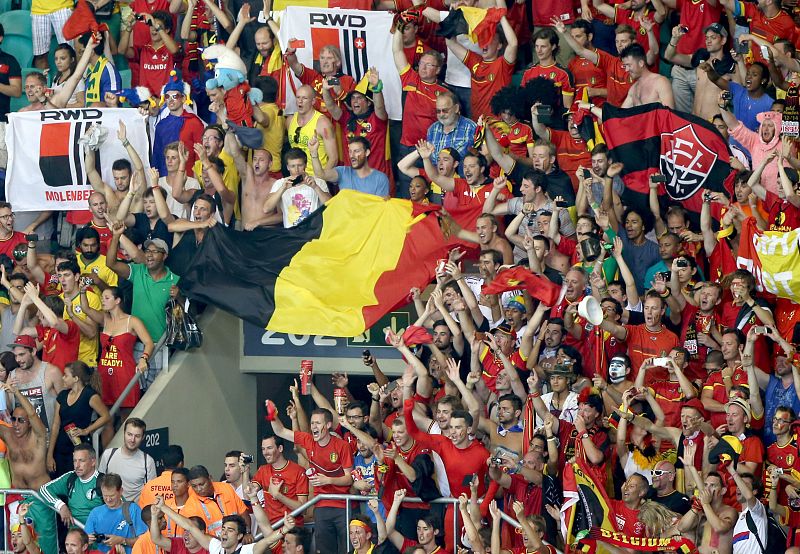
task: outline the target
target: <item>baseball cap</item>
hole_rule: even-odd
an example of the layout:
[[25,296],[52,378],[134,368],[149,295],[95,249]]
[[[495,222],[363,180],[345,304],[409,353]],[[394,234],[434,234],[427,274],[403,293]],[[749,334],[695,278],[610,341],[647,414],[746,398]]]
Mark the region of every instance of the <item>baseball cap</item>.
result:
[[144,246],[146,249],[151,245],[160,250],[166,254],[170,252],[167,243],[163,239],[157,238],[156,238],[145,241]]
[[696,398],[691,399],[681,403],[681,408],[687,407],[695,409],[704,419],[708,419],[708,414],[700,399]]
[[517,335],[510,325],[506,323],[502,323],[496,327],[493,331],[497,331],[505,334],[510,336],[512,339],[516,339]]
[[742,409],[745,415],[746,421],[749,422],[751,418],[751,409],[748,401],[742,398],[734,398],[728,402],[725,406],[726,413],[728,412],[731,406],[735,405]]
[[726,37],[728,36],[728,31],[724,26],[719,23],[713,23],[705,27],[703,31],[705,33],[711,31],[721,36]]
[[36,344],[35,340],[32,336],[26,335],[18,335],[13,343],[7,345],[10,349],[19,346],[31,349],[32,350],[36,350]]

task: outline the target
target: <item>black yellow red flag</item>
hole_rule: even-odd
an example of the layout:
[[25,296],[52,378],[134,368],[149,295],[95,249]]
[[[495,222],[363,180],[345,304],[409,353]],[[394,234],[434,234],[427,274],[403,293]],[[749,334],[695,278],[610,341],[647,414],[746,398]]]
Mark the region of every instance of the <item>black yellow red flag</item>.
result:
[[410,287],[424,287],[434,278],[436,261],[446,256],[446,242],[440,229],[437,214],[439,206],[424,206],[400,199],[387,199],[344,189],[297,226],[290,229],[263,229],[250,232],[240,232],[216,226],[208,231],[193,261],[181,277],[180,286],[187,296],[219,307],[255,324],[276,332],[344,337],[357,336],[406,299]]

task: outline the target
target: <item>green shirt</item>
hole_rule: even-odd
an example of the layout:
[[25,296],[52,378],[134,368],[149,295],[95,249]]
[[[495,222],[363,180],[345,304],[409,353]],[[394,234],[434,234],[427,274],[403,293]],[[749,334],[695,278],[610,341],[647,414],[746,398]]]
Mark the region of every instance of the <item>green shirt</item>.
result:
[[98,472],[96,471],[88,481],[83,481],[79,478],[75,478],[72,492],[68,496],[68,483],[70,476],[74,475],[74,471],[70,471],[60,477],[45,484],[39,490],[43,501],[58,511],[64,503],[64,499],[73,516],[82,523],[85,523],[92,509],[103,504],[102,496],[97,493],[97,486]]
[[158,281],[154,281],[147,268],[144,264],[131,263],[130,268],[130,280],[133,286],[133,295],[132,314],[141,320],[147,329],[154,343],[157,343],[166,330],[166,320],[165,307],[170,297],[170,290],[173,285],[177,285],[180,278],[169,269],[165,267],[166,275]]

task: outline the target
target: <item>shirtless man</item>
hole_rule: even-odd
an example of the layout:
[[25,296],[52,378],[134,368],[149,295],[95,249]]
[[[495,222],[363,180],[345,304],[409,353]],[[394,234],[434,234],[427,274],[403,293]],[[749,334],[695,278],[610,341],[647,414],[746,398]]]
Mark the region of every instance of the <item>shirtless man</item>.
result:
[[[700,67],[696,70],[697,82],[693,104],[693,113],[709,121],[719,112],[718,103],[720,89],[708,76],[708,71],[704,68],[706,64],[710,67],[715,67],[723,79],[730,80],[731,73],[724,74],[723,64],[718,63],[725,59],[732,61],[725,56],[725,49],[728,33],[724,26],[718,23],[714,23],[705,29],[705,45],[710,57],[707,61],[701,62]],[[684,67],[692,67],[691,55],[677,53],[676,48],[678,43],[684,34],[681,26],[675,26],[672,31],[672,36],[665,52],[665,60]],[[730,69],[734,69],[732,64]]]
[[694,531],[697,536],[690,536],[698,546],[700,554],[730,554],[732,550],[733,529],[739,515],[737,511],[723,502],[725,487],[721,476],[715,472],[708,473],[703,481],[698,471],[687,460],[681,460],[693,476],[694,482],[704,482],[703,488],[699,491],[699,502],[693,502],[692,509],[679,520],[675,529],[678,533],[689,536],[690,532]]
[[[264,203],[273,187],[275,180],[270,174],[269,170],[272,163],[271,153],[265,149],[259,148],[252,151],[252,163],[247,163],[233,133],[227,131],[225,139],[225,149],[232,156],[239,175],[244,176],[241,206],[243,230],[250,231],[263,226],[276,226],[282,223],[281,213],[273,213],[265,214],[263,210]],[[222,126],[227,130],[227,122]]]
[[622,107],[627,108],[638,106],[654,102],[658,102],[666,107],[674,108],[674,99],[670,81],[665,77],[650,71],[647,66],[645,50],[638,44],[632,44],[623,50],[620,54],[623,66],[634,82],[630,89]]
[[[4,392],[14,398],[16,405],[12,413],[11,426],[4,424],[0,425],[0,437],[8,446],[8,458],[11,470],[13,488],[37,490],[50,480],[46,467],[47,441],[48,434],[45,425],[37,415],[34,407],[16,387],[4,382],[0,386]],[[36,531],[40,537],[40,546],[43,554],[57,554],[57,547],[55,521],[55,513],[46,505],[34,497],[22,501],[29,505],[27,516],[33,518]]]
[[[54,365],[39,359],[36,351],[37,347],[34,337],[26,335],[18,335],[14,343],[7,346],[12,350],[18,367],[9,374],[8,382],[13,385],[19,394],[23,395],[34,407],[35,412],[45,427],[49,428],[53,420],[57,395],[64,389],[61,371]],[[9,393],[9,406],[19,406],[16,395]],[[18,318],[25,315],[18,314]]]
[[[127,194],[135,195],[130,189],[130,184],[134,172],[144,172],[142,161],[132,144],[128,141],[125,124],[120,120],[117,136],[130,158],[130,162],[124,158],[115,161],[112,167],[112,173],[114,180],[114,188],[103,181],[102,177],[96,169],[95,162],[96,152],[89,148],[85,148],[85,161],[88,179],[94,190],[104,195],[108,204],[110,213],[115,213]],[[143,199],[138,195],[133,198],[129,213],[140,213],[143,209]]]

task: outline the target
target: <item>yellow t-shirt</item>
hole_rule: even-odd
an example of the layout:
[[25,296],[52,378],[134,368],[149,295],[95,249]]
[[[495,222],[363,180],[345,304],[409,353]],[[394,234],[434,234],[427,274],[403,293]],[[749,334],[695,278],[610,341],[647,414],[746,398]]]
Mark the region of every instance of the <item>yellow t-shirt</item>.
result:
[[109,286],[118,286],[118,278],[117,274],[107,267],[106,256],[102,255],[89,264],[86,264],[82,255],[78,255],[77,258],[78,263],[81,273],[91,273],[95,274]]
[[[91,367],[97,367],[97,362],[99,351],[99,342],[97,337],[91,338],[84,336],[81,332],[78,359]],[[86,321],[89,317],[82,309],[80,305],[80,294],[76,294],[71,300],[73,312],[82,321]],[[102,311],[102,307],[100,297],[91,290],[87,292],[87,299],[90,307],[98,311]],[[71,318],[65,306],[63,315],[63,319],[68,320]],[[68,301],[61,292],[61,297],[66,304]]]
[[278,172],[281,168],[281,154],[286,134],[284,128],[284,117],[279,107],[274,103],[260,103],[259,107],[266,116],[270,122],[269,127],[265,128],[258,124],[255,126],[262,131],[264,149],[270,152],[272,158],[272,162],[270,168],[270,172]]
[[[225,166],[225,170],[222,177],[225,187],[236,195],[236,200],[234,206],[234,214],[237,220],[241,220],[241,215],[239,201],[239,182],[240,178],[232,157],[227,152],[223,150],[218,157],[222,160]],[[196,160],[193,166],[194,175],[202,187],[204,187],[202,172],[202,161]]]
[[67,9],[72,9],[75,5],[74,0],[32,0],[31,11],[30,9],[32,15],[41,15],[53,13],[60,10]]

